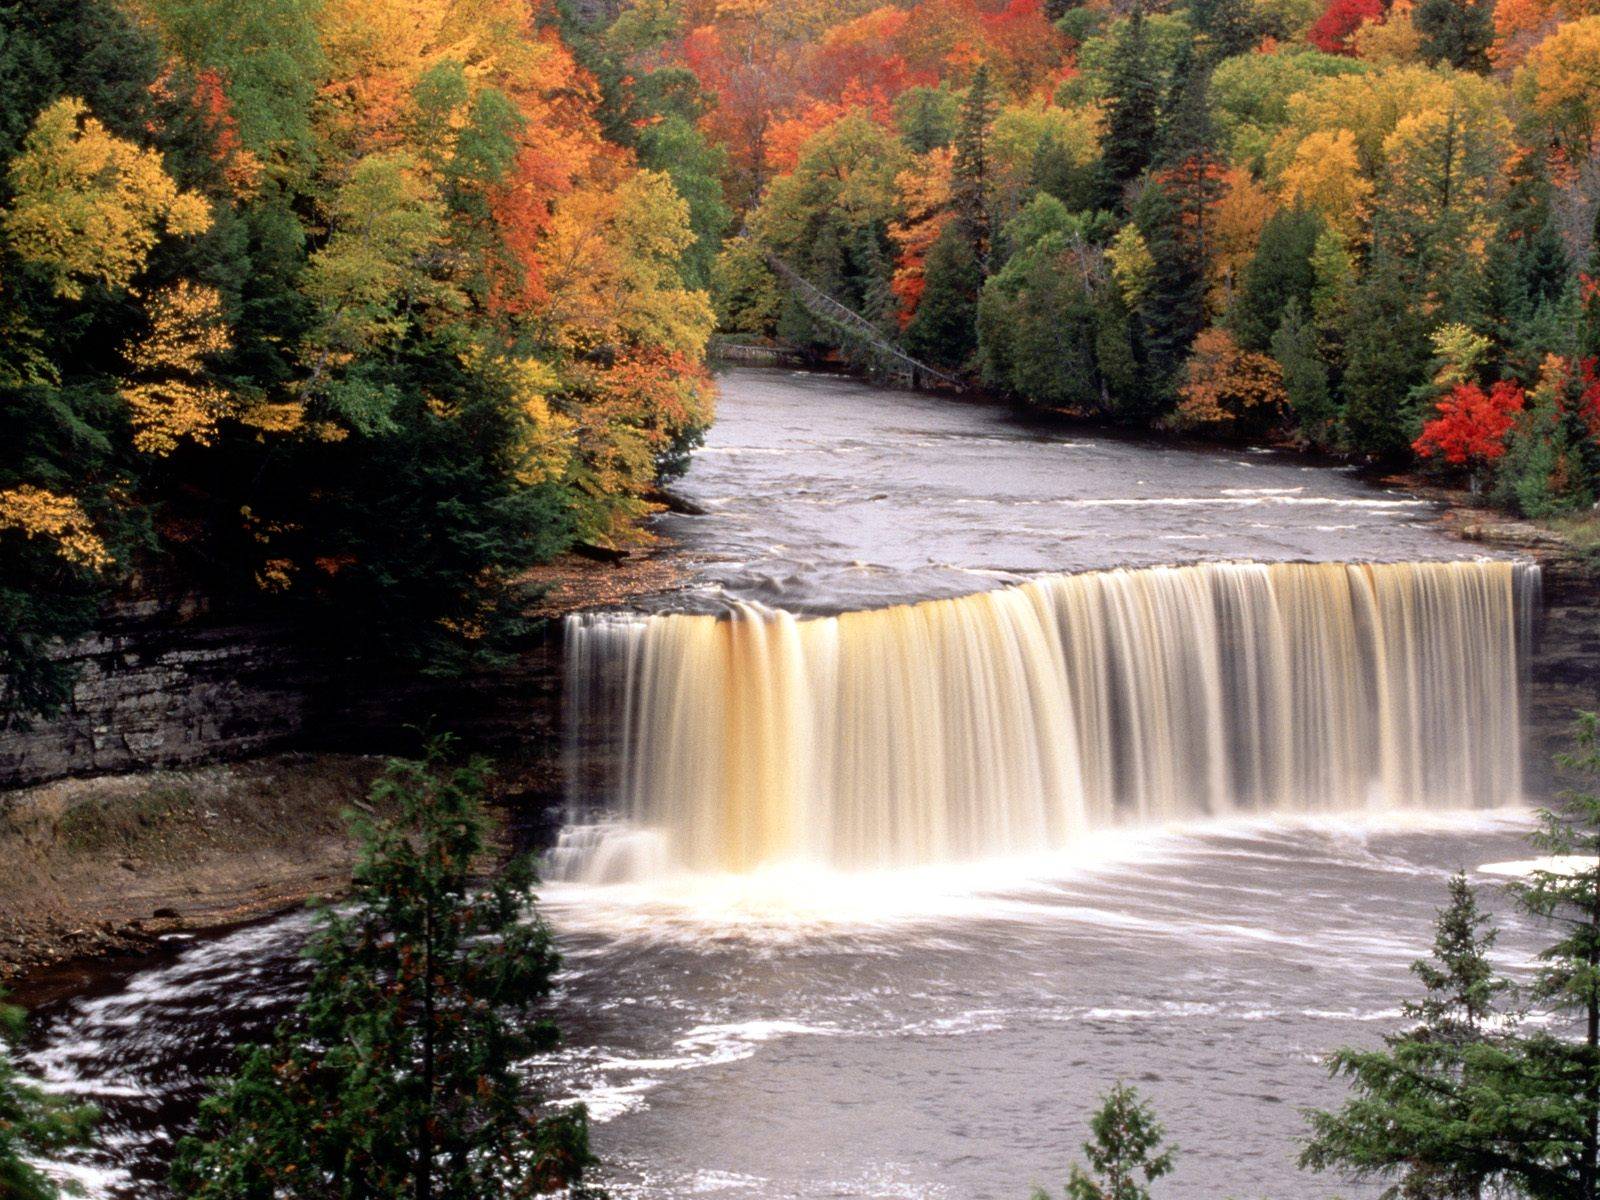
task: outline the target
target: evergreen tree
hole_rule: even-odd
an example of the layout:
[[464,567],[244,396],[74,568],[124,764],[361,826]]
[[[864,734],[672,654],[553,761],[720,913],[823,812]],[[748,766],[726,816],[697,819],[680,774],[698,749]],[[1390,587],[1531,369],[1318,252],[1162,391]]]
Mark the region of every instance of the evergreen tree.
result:
[[[1151,1200],[1150,1184],[1172,1172],[1175,1151],[1163,1148],[1164,1130],[1147,1103],[1141,1099],[1136,1089],[1119,1082],[1104,1095],[1101,1106],[1091,1120],[1092,1139],[1083,1146],[1089,1169],[1073,1164],[1065,1191],[1066,1200]],[[1049,1193],[1039,1188],[1033,1200],[1050,1200]]]
[[1226,59],[1251,51],[1268,31],[1261,9],[1244,0],[1191,0],[1189,11],[1195,32],[1195,46],[1199,59],[1209,68]]
[[1117,37],[1107,70],[1104,126],[1101,147],[1099,207],[1118,212],[1125,207],[1124,194],[1128,184],[1140,177],[1151,163],[1159,129],[1160,90],[1159,69],[1150,43],[1142,1],[1135,4],[1130,18]]
[[23,1010],[7,1004],[0,993],[0,1196],[8,1200],[58,1200],[62,1193],[52,1180],[26,1160],[53,1154],[84,1141],[96,1114],[91,1107],[71,1105],[61,1098],[47,1093],[22,1075],[11,1057],[11,1047],[21,1041],[23,1029]]
[[921,154],[950,145],[955,137],[961,105],[953,94],[941,88],[913,87],[896,97],[893,106],[894,119],[902,140],[913,153]]
[[1284,307],[1282,319],[1271,339],[1270,351],[1282,370],[1285,392],[1301,436],[1313,445],[1325,446],[1331,443],[1337,414],[1330,389],[1328,368],[1320,349],[1318,333],[1300,300],[1292,297]]
[[991,202],[992,178],[990,135],[998,105],[986,63],[977,68],[961,107],[954,142],[951,195],[955,218],[971,245],[973,255],[983,274],[988,275],[992,236]]
[[1283,321],[1291,302],[1300,305],[1302,319],[1309,313],[1316,281],[1312,260],[1324,224],[1317,215],[1299,206],[1276,211],[1263,227],[1258,248],[1242,273],[1226,322],[1244,350],[1265,350]]
[[1149,284],[1139,302],[1142,341],[1154,391],[1150,403],[1163,407],[1173,401],[1183,365],[1193,342],[1205,323],[1205,281],[1203,252],[1198,251],[1197,232],[1185,226],[1184,217],[1164,184],[1151,184],[1141,195],[1133,218],[1145,237],[1154,264]]
[[1393,256],[1380,250],[1370,264],[1366,276],[1356,285],[1345,315],[1344,341],[1347,355],[1343,384],[1344,399],[1343,428],[1345,444],[1353,451],[1382,458],[1396,458],[1406,453],[1413,438],[1416,419],[1407,398],[1413,388],[1422,382],[1431,354],[1414,295]]
[[953,221],[941,234],[930,251],[925,266],[925,288],[919,305],[904,334],[907,353],[935,365],[956,368],[964,367],[976,349],[977,304],[983,276],[969,236]]
[[448,764],[449,743],[436,739],[420,762],[392,762],[372,793],[373,811],[394,816],[357,816],[353,825],[364,846],[349,905],[321,910],[307,953],[316,967],[306,997],[270,1044],[247,1050],[240,1073],[203,1104],[197,1133],[181,1143],[172,1181],[190,1200],[484,1200],[541,1195],[578,1182],[590,1161],[583,1110],[543,1117],[519,1062],[556,1044],[554,1026],[536,1015],[559,963],[547,927],[529,914],[534,879],[527,860],[518,860],[485,886],[472,881],[485,847],[484,766]]
[[[1544,854],[1563,858],[1561,870],[1538,868],[1511,888],[1524,910],[1558,929],[1558,939],[1540,953],[1542,964],[1533,987],[1534,999],[1576,1024],[1573,1040],[1550,1039],[1544,1046],[1558,1065],[1566,1088],[1563,1109],[1576,1120],[1578,1135],[1569,1169],[1576,1184],[1575,1196],[1593,1197],[1600,1188],[1600,792],[1581,786],[1563,792],[1559,807],[1541,811],[1532,844]],[[1578,720],[1575,750],[1558,761],[1565,771],[1591,786],[1600,776],[1600,717],[1584,712]]]
[[1420,39],[1419,49],[1423,59],[1431,65],[1446,64],[1457,69],[1487,74],[1490,66],[1488,51],[1494,39],[1493,4],[1483,0],[1419,0],[1412,19]]
[[1384,1197],[1476,1200],[1501,1187],[1543,1195],[1555,1180],[1542,1149],[1550,1113],[1543,1097],[1529,1091],[1525,1071],[1529,1060],[1510,1036],[1496,1027],[1496,997],[1508,986],[1496,975],[1487,957],[1497,935],[1463,872],[1451,878],[1449,905],[1438,914],[1432,957],[1412,965],[1425,990],[1421,999],[1403,1005],[1412,1027],[1387,1039],[1383,1050],[1341,1049],[1328,1058],[1329,1071],[1350,1081],[1356,1093],[1338,1112],[1309,1112],[1312,1134],[1301,1156],[1301,1166],[1315,1171],[1336,1170],[1352,1179],[1385,1181]]
[[1037,405],[1086,412],[1105,406],[1105,392],[1096,361],[1096,298],[1079,264],[1096,253],[1080,245],[1064,252],[1059,234],[1018,252],[985,286],[979,308],[979,328],[984,377]]

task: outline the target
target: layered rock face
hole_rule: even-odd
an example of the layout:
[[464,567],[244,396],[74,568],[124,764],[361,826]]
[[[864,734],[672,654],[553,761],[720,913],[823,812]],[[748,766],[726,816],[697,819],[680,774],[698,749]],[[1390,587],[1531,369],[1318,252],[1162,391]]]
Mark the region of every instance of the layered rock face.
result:
[[552,741],[559,699],[559,657],[552,643],[536,643],[515,667],[462,680],[434,680],[410,674],[377,675],[334,662],[283,623],[209,611],[205,604],[187,596],[115,607],[95,634],[62,651],[80,667],[72,700],[57,716],[0,730],[0,791],[67,777],[130,772],[238,759],[287,750],[383,752],[412,745],[417,727],[449,729],[488,749],[526,748]]

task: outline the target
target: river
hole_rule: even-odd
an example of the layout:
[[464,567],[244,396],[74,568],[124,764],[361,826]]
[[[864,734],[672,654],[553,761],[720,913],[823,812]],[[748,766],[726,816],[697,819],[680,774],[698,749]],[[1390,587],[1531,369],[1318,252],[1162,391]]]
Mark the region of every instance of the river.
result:
[[[1295,1170],[1301,1108],[1339,1100],[1318,1059],[1338,1044],[1374,1044],[1396,1021],[1449,871],[1524,857],[1515,742],[1516,641],[1530,577],[1505,565],[1417,567],[1467,558],[1423,501],[1275,451],[1197,452],[1146,442],[1038,429],[986,405],[879,390],[835,377],[741,370],[726,376],[719,419],[677,490],[704,514],[661,519],[694,565],[688,586],[651,607],[705,614],[736,605],[738,620],[616,616],[596,627],[635,646],[689,646],[688,670],[663,651],[594,658],[594,670],[657,674],[591,682],[599,703],[655,696],[646,726],[628,716],[621,775],[589,791],[552,867],[544,905],[567,959],[556,1003],[567,1044],[534,1069],[557,1097],[589,1103],[606,1185],[619,1197],[1024,1199],[1035,1184],[1060,1189],[1098,1091],[1123,1078],[1152,1098],[1179,1148],[1178,1170],[1158,1191],[1176,1199],[1374,1195],[1374,1190]],[[52,1083],[102,1103],[105,1138],[74,1167],[96,1195],[144,1196],[201,1086],[238,1039],[261,1034],[292,999],[305,916],[186,942],[40,1009],[30,1065]],[[709,787],[733,813],[703,862],[676,819]],[[1395,570],[1215,565],[1170,573],[1144,567],[1238,563],[1395,562]],[[651,783],[689,760],[723,762],[715,778],[683,773],[680,800]],[[1057,630],[1055,605],[1080,604],[1084,587],[1096,595],[1074,643]],[[1084,685],[1085,656],[1101,648],[1128,676]],[[1504,965],[1525,966],[1531,933],[1509,915]],[[670,709],[697,715],[731,694],[712,741]],[[1495,785],[1466,797],[1457,783],[1463,754]],[[1047,573],[1133,568],[1078,584]],[[783,684],[730,692],[746,673]],[[847,686],[846,662],[877,664]],[[979,594],[944,606],[889,607]],[[1354,674],[1356,691],[1323,685]]]

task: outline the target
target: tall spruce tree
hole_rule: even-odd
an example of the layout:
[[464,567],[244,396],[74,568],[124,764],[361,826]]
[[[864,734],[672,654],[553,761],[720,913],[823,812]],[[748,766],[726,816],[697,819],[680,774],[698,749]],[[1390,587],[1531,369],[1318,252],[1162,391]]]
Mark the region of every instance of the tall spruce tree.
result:
[[905,332],[905,347],[911,355],[935,365],[954,368],[965,367],[977,348],[977,307],[983,276],[970,239],[957,222],[951,222],[936,240],[925,263],[925,288],[918,307]]
[[308,993],[271,1043],[247,1051],[241,1071],[203,1105],[197,1131],[180,1145],[173,1185],[189,1200],[485,1200],[535,1196],[578,1184],[590,1160],[583,1109],[540,1118],[540,1099],[518,1063],[555,1045],[557,1031],[538,1012],[559,962],[546,926],[529,912],[534,880],[529,862],[520,859],[485,885],[473,882],[485,850],[484,765],[451,766],[448,741],[435,740],[419,762],[392,762],[372,793],[372,808],[353,823],[364,846],[349,905],[323,909],[307,952],[316,967]]
[[1573,1023],[1573,1038],[1544,1040],[1542,1057],[1555,1065],[1557,1078],[1565,1084],[1562,1111],[1577,1127],[1576,1144],[1568,1165],[1576,1196],[1594,1197],[1600,1189],[1600,792],[1593,788],[1600,775],[1600,720],[1595,713],[1582,713],[1578,719],[1575,750],[1558,761],[1580,784],[1562,793],[1559,806],[1542,811],[1532,842],[1538,851],[1561,859],[1561,867],[1539,867],[1512,887],[1513,894],[1525,910],[1556,928],[1558,939],[1540,953],[1541,966],[1532,988],[1535,1000]]
[[1494,5],[1486,0],[1420,0],[1414,11],[1413,23],[1420,37],[1419,50],[1424,60],[1431,65],[1445,64],[1457,69],[1485,73],[1490,69],[1489,49],[1494,39]]
[[1542,1149],[1549,1113],[1546,1099],[1525,1075],[1530,1059],[1500,1021],[1496,998],[1508,988],[1487,959],[1497,935],[1463,872],[1450,879],[1448,904],[1438,915],[1432,956],[1412,966],[1424,989],[1422,997],[1402,1006],[1411,1027],[1386,1039],[1383,1050],[1340,1049],[1327,1059],[1332,1074],[1348,1079],[1355,1093],[1340,1110],[1308,1112],[1312,1133],[1301,1155],[1301,1167],[1315,1171],[1336,1171],[1351,1179],[1383,1182],[1386,1199],[1476,1200],[1500,1189],[1546,1196],[1560,1182]]
[[998,105],[987,64],[981,64],[976,70],[961,107],[955,136],[951,173],[952,204],[957,222],[970,243],[973,255],[983,274],[988,275],[992,240],[992,173],[990,137]]
[[1154,393],[1149,402],[1160,407],[1172,403],[1191,344],[1205,324],[1205,259],[1194,230],[1186,227],[1183,214],[1164,183],[1153,183],[1144,189],[1133,216],[1146,240],[1154,264],[1149,283],[1139,303],[1142,343]]
[[1416,416],[1406,398],[1423,379],[1431,353],[1413,291],[1405,283],[1400,264],[1380,246],[1343,313],[1345,353],[1343,433],[1347,448],[1359,453],[1392,460],[1405,454],[1415,435]]
[[1160,75],[1146,25],[1143,0],[1136,0],[1130,17],[1117,36],[1108,65],[1099,180],[1100,207],[1115,212],[1125,208],[1125,189],[1150,166],[1157,142],[1161,96]]
[[96,1114],[91,1107],[72,1104],[59,1096],[50,1094],[21,1074],[12,1058],[12,1047],[21,1042],[24,1015],[21,1009],[5,1003],[0,993],[0,1196],[8,1200],[58,1200],[62,1192],[52,1179],[30,1161],[84,1142]]

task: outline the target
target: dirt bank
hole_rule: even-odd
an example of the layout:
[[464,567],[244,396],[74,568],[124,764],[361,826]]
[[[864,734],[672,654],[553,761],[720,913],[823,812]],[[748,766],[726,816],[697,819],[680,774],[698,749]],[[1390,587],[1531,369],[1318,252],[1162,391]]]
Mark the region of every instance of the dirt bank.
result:
[[90,779],[62,780],[0,795],[0,863],[5,863],[5,881],[0,893],[0,979],[80,956],[142,951],[163,934],[227,924],[291,906],[314,894],[338,892],[346,885],[355,850],[339,814],[364,796],[381,763],[375,757],[283,755],[248,762]]

